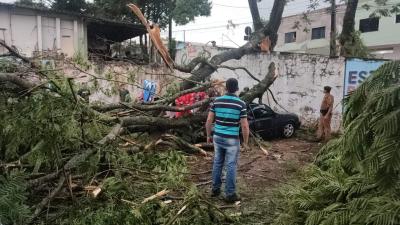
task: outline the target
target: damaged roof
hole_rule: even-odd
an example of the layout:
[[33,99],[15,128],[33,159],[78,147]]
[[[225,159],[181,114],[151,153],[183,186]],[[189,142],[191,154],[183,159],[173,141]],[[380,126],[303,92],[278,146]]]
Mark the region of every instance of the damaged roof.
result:
[[51,15],[60,15],[76,17],[83,19],[87,25],[87,33],[89,39],[97,38],[108,40],[108,41],[119,42],[135,37],[148,33],[146,29],[143,25],[139,24],[118,21],[97,17],[83,14],[83,13],[74,12],[45,8],[25,5],[5,3],[0,2],[0,8],[15,9],[26,9],[44,13]]
[[109,41],[117,42],[121,42],[128,39],[148,33],[147,32],[146,28],[142,25],[124,22],[118,22],[110,20],[97,18],[93,17],[87,17],[87,31],[89,39],[93,38],[97,39],[98,38],[102,38]]

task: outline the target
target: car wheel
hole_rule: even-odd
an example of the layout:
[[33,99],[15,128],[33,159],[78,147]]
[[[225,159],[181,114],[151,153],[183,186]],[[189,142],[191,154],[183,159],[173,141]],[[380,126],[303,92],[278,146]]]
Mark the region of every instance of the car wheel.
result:
[[295,128],[293,123],[290,122],[286,124],[283,128],[283,135],[285,138],[289,138],[293,136],[295,132]]

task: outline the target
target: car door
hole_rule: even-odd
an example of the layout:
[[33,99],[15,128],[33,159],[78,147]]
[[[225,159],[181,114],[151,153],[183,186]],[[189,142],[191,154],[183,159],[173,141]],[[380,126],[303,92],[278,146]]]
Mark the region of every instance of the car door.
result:
[[273,120],[274,114],[272,110],[267,110],[269,109],[262,105],[259,106],[252,108],[252,112],[254,117],[253,126],[253,130],[257,133],[262,137],[270,137],[272,136],[273,124]]

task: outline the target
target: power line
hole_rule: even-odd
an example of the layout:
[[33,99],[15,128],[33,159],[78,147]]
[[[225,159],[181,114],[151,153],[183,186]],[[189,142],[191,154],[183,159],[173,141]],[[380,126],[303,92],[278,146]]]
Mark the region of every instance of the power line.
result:
[[243,22],[243,19],[246,23],[250,18],[251,21],[251,16],[247,16],[249,17],[236,18],[221,20],[211,21],[213,22],[202,23],[196,24],[198,23],[191,25],[184,25],[185,27],[185,29],[192,29],[194,25],[195,26],[197,27],[199,26],[216,25],[216,24],[225,25],[227,24],[229,20],[232,20],[235,25],[235,22]]
[[[220,26],[216,26],[204,27],[200,28],[186,29],[174,31],[177,32],[190,31],[199,30],[210,29],[217,28],[226,27],[229,25],[218,25]],[[233,24],[236,26],[251,24],[252,24],[252,21],[248,22]]]
[[[211,26],[205,27],[193,28],[178,30],[172,32],[178,32],[195,31],[199,30],[216,29],[223,30],[220,28],[224,28],[227,27],[227,24],[223,24],[221,25]],[[328,13],[323,11],[315,12],[315,10],[313,11],[306,12],[294,14],[294,16],[297,15],[302,15],[303,13],[307,14],[311,16],[326,15],[324,14],[328,15]],[[234,24],[238,26],[243,25],[248,25],[254,23],[251,21],[247,22],[240,23]],[[379,8],[379,6],[372,6],[369,8]],[[358,9],[362,9],[364,8],[359,6]],[[386,5],[388,6],[393,5],[391,4]],[[214,24],[212,23],[207,23],[210,24]],[[201,25],[205,25],[207,24],[203,24]],[[394,5],[396,5],[396,4],[392,4]],[[344,12],[339,12],[342,13]],[[220,5],[219,3],[218,5]],[[323,7],[322,9],[324,9]],[[243,19],[245,19],[244,17]]]

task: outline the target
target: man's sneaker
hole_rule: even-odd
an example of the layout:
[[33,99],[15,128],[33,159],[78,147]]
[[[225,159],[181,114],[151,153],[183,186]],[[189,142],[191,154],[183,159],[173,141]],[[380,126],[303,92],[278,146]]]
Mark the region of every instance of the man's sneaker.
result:
[[241,199],[236,193],[232,195],[230,195],[225,197],[225,202],[231,204],[235,203],[236,202],[241,200]]
[[211,197],[214,197],[212,198],[217,197],[220,195],[221,191],[219,189],[217,190],[212,190]]

